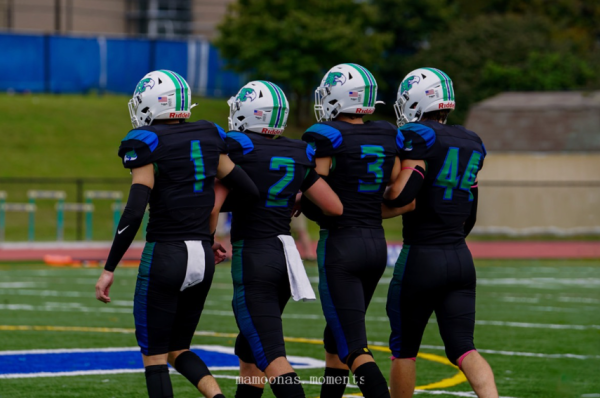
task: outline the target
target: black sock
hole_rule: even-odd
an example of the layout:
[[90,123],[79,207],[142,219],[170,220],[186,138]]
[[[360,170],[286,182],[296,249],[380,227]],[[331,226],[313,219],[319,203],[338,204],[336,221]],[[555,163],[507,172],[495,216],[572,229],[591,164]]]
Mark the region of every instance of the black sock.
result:
[[265,389],[261,388],[247,384],[238,384],[235,396],[235,398],[261,398],[264,390]]
[[149,398],[173,398],[173,392],[168,367],[165,363],[165,365],[154,365],[145,367],[145,375]]
[[227,398],[222,394],[218,394],[213,397],[214,398]]
[[211,374],[208,368],[199,356],[191,351],[185,351],[178,356],[173,364],[175,369],[186,378],[197,388],[199,382],[202,378]]
[[367,362],[357,367],[354,374],[356,382],[365,398],[390,398],[390,394],[388,388],[386,380],[375,362]]
[[291,373],[284,374],[274,378],[270,378],[269,381],[270,384],[275,397],[280,398],[306,398],[301,384],[297,374],[294,372],[289,372]]
[[348,380],[349,370],[334,368],[326,367],[324,375],[324,379],[321,390],[320,397],[323,398],[340,398],[343,396]]

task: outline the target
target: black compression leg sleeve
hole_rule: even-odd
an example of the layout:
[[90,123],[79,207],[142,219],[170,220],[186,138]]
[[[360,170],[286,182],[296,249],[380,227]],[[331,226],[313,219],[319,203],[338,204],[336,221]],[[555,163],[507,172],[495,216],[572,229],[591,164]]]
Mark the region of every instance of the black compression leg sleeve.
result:
[[150,197],[151,190],[148,186],[141,184],[133,184],[130,189],[128,201],[120,220],[105,266],[105,270],[113,272],[132,242],[142,222],[143,216]]
[[324,378],[321,390],[320,397],[327,398],[340,398],[343,396],[348,380],[349,370],[326,367],[324,375]]
[[222,394],[218,394],[213,397],[214,398],[227,398]]
[[354,374],[356,382],[365,398],[390,398],[390,394],[388,388],[386,380],[375,362],[367,362],[355,369]]
[[264,389],[247,384],[238,384],[235,396],[235,398],[261,398],[263,393]]
[[260,199],[260,193],[256,185],[242,168],[236,165],[229,174],[220,180],[222,184],[232,191],[237,191],[237,193],[243,195],[247,201],[254,201]]
[[301,384],[297,374],[295,372],[291,372],[271,379],[269,381],[274,394],[278,398],[306,398]]
[[211,374],[208,368],[199,356],[191,351],[185,351],[177,357],[174,363],[174,368],[185,377],[196,387],[202,378]]
[[478,202],[478,187],[476,186],[471,188],[470,192],[471,191],[473,198],[471,212],[464,224],[465,237],[469,235],[476,222]]
[[173,398],[173,392],[167,364],[164,365],[154,365],[145,367],[145,375],[149,398]]

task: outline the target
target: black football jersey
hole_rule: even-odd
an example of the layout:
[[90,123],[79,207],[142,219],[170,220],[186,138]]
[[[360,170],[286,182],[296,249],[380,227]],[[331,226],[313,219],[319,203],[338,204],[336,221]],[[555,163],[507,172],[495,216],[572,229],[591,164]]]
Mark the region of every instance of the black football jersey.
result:
[[156,125],[141,127],[130,131],[122,141],[118,153],[125,168],[132,169],[153,163],[155,172],[155,183],[150,196],[150,214],[146,237],[149,242],[162,241],[208,240],[211,236],[209,225],[209,218],[214,205],[214,180],[218,167],[220,154],[227,153],[226,136],[224,130],[217,125],[207,121],[189,123]]
[[470,214],[473,198],[470,190],[476,179],[477,174],[482,167],[487,152],[479,136],[461,126],[447,126],[434,121],[422,121],[422,122],[406,124],[399,129],[404,137],[404,147],[401,155],[402,159],[424,160],[426,164],[426,177],[416,199],[416,209],[403,215],[403,237],[406,244],[414,244],[433,245],[458,243],[465,239],[464,223]]
[[362,124],[354,124],[337,121],[330,121],[312,125],[301,138],[315,148],[316,158],[332,156],[332,164],[329,174],[325,179],[339,197],[344,207],[343,215],[336,217],[325,217],[321,223],[321,228],[342,228],[347,227],[382,228],[381,206],[384,191],[390,180],[393,167],[399,150],[403,144],[402,137],[395,126],[385,121],[369,121]]
[[232,242],[244,239],[260,239],[290,234],[291,210],[295,202],[295,197],[308,173],[315,167],[314,158],[314,149],[303,142],[285,137],[272,138],[252,132],[234,132],[227,132],[227,141],[230,158],[245,171],[257,186],[260,193],[260,200],[255,204],[238,209],[234,209],[232,217],[231,234]]

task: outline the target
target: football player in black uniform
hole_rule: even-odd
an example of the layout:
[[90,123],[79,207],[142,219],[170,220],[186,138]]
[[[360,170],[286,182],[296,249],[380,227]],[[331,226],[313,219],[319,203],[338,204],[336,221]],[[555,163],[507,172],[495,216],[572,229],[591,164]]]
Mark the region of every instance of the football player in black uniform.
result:
[[236,394],[237,398],[257,398],[262,396],[264,386],[261,380],[266,375],[276,398],[301,398],[305,396],[297,375],[286,358],[281,315],[291,295],[295,301],[316,299],[290,231],[290,223],[297,192],[301,191],[327,215],[336,216],[342,215],[343,207],[338,197],[314,170],[314,150],[303,141],[291,139],[282,136],[289,113],[289,104],[282,90],[276,85],[267,81],[252,81],[241,88],[237,96],[229,100],[230,112],[227,142],[231,159],[247,173],[256,184],[260,192],[260,201],[252,203],[234,192],[228,198],[224,206],[233,209],[231,240],[233,248],[232,273],[234,288],[233,309],[240,332],[237,339],[235,351],[239,358],[241,379]]
[[341,398],[344,392],[349,368],[352,372],[365,398],[389,397],[387,383],[368,349],[365,321],[365,313],[387,263],[387,249],[382,222],[382,204],[384,191],[389,182],[394,180],[399,171],[400,162],[397,156],[402,141],[395,126],[385,121],[373,121],[363,122],[362,117],[375,111],[377,88],[376,81],[368,70],[358,64],[342,64],[334,67],[326,74],[316,92],[315,110],[318,122],[304,133],[303,140],[315,148],[317,171],[339,196],[344,206],[344,214],[339,217],[322,217],[310,214],[310,203],[303,201],[303,212],[310,218],[317,218],[322,229],[317,251],[320,276],[319,281],[320,298],[327,324],[324,334],[327,367],[321,393],[322,398]]
[[214,178],[219,177],[222,183],[251,197],[258,197],[257,188],[244,171],[234,165],[226,154],[225,132],[217,125],[207,121],[185,122],[191,115],[191,91],[185,80],[175,72],[162,70],[149,73],[140,81],[129,104],[133,128],[122,141],[118,153],[125,168],[131,169],[133,179],[128,200],[117,230],[105,267],[96,285],[96,298],[104,303],[110,302],[109,290],[113,282],[113,272],[134,238],[140,226],[147,204],[150,203],[150,217],[147,229],[147,242],[142,255],[134,298],[134,315],[136,327],[136,337],[142,353],[149,396],[159,398],[173,396],[167,361],[207,397],[224,397],[204,362],[189,349],[214,273],[215,259],[212,248],[209,218],[214,205]]
[[479,136],[461,126],[446,126],[445,122],[449,112],[455,107],[454,91],[451,79],[442,71],[432,68],[420,68],[409,73],[401,83],[395,107],[401,132],[404,138],[401,175],[386,193],[386,204],[390,207],[407,205],[416,199],[415,210],[403,215],[403,231],[404,245],[395,267],[394,276],[389,288],[387,310],[391,325],[390,347],[393,357],[391,376],[391,396],[395,398],[412,397],[415,385],[415,362],[424,330],[432,313],[436,313],[437,321],[448,359],[463,371],[479,397],[496,398],[498,394],[491,367],[475,349],[474,342],[476,276],[472,256],[464,240],[475,224],[478,197],[477,176],[487,152]]

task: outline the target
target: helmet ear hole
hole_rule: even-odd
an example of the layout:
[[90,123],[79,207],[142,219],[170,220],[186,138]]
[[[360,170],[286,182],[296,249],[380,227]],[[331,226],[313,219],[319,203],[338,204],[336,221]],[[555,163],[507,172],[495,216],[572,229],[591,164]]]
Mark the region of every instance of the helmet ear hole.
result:
[[259,91],[259,98],[263,98],[263,94],[262,91],[263,90]]
[[410,107],[410,109],[415,109],[417,107],[418,103],[419,102],[414,102]]
[[338,101],[337,99],[332,99],[334,100],[329,101],[330,106],[331,105],[335,105]]
[[239,116],[237,119],[241,122],[242,121],[245,119],[245,116]]
[[351,73],[349,71],[349,80],[352,79],[353,79],[353,77]]
[[159,85],[162,84],[162,81],[159,77],[158,79],[158,83]]
[[147,113],[149,109],[149,107],[145,107],[141,112],[143,113]]

